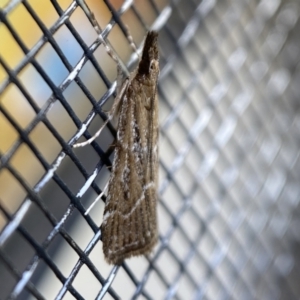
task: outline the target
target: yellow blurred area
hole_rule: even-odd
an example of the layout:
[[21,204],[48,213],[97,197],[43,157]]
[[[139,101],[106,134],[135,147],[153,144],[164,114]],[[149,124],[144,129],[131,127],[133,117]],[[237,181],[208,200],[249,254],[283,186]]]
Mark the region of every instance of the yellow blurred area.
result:
[[0,9],[4,8],[10,1],[11,0],[0,0]]

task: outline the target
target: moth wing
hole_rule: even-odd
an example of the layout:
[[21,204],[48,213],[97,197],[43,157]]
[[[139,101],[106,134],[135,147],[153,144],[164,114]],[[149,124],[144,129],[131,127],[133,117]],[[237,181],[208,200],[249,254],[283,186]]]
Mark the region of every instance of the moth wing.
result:
[[157,134],[148,134],[152,129],[153,115],[153,111],[145,108],[145,101],[143,93],[136,93],[130,84],[123,97],[119,116],[117,140],[112,170],[108,188],[108,195],[104,213],[104,217],[102,225],[102,233],[103,249],[106,260],[110,263],[115,264],[119,264],[125,259],[132,256],[146,254],[151,251],[157,240],[156,202],[157,202],[156,188],[157,181],[153,174],[158,170],[152,170],[151,161],[148,159],[154,155],[148,151],[153,148],[153,142],[157,142]]

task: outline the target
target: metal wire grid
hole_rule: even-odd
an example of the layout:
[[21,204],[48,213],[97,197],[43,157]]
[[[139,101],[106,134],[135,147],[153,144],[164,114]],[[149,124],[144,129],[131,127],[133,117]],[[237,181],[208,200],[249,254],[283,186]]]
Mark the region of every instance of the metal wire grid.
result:
[[[299,58],[299,4],[294,1],[207,1],[173,1],[159,9],[156,2],[146,1],[159,18],[153,23],[160,27],[167,20],[160,32],[161,52],[161,73],[159,89],[161,117],[160,200],[159,205],[160,243],[151,257],[126,261],[121,267],[108,268],[101,257],[100,227],[101,219],[99,212],[84,217],[85,210],[104,185],[97,177],[105,178],[105,165],[109,166],[112,150],[102,136],[88,149],[82,149],[82,153],[74,152],[69,145],[82,134],[88,139],[91,135],[88,131],[80,130],[94,120],[96,114],[105,117],[100,107],[113,95],[114,87],[94,55],[100,43],[94,40],[89,47],[70,20],[77,7],[90,16],[83,1],[73,2],[64,10],[57,1],[50,1],[60,18],[48,29],[28,1],[21,2],[43,32],[43,37],[29,50],[9,21],[9,13],[19,5],[21,1],[13,1],[0,11],[0,18],[26,56],[14,69],[0,56],[0,64],[9,76],[1,82],[0,93],[4,94],[11,84],[16,85],[35,112],[34,119],[24,129],[1,102],[1,114],[17,131],[18,137],[10,148],[1,153],[1,174],[7,170],[25,191],[26,198],[16,210],[11,213],[4,198],[0,206],[5,223],[0,236],[1,285],[0,298],[21,299],[26,298],[49,299],[54,298],[99,299],[108,295],[115,299],[174,299],[296,299],[300,296],[297,281],[299,266],[297,250],[299,246],[299,222],[296,215],[299,210],[299,164],[298,160],[299,136],[298,98]],[[43,166],[45,175],[33,186],[10,161],[24,142]],[[53,93],[41,108],[20,81],[19,74],[29,63],[34,67]],[[62,84],[56,84],[36,58],[46,41],[50,43],[68,71]],[[62,151],[50,164],[32,140],[31,133],[42,122],[62,147]],[[146,25],[145,17],[131,1],[125,1],[117,12],[109,1],[104,1],[113,15],[103,32],[104,38],[117,25],[126,36],[126,28],[121,17],[129,10],[137,17],[142,28],[149,28],[151,24]],[[54,37],[61,25],[66,26],[85,53],[75,66],[71,64]],[[58,101],[79,130],[69,142],[48,118],[54,104]],[[74,80],[92,105],[92,111],[83,122],[70,104],[64,92]],[[80,74],[87,61],[91,63],[108,90],[101,98],[95,98],[91,88]],[[52,284],[46,273],[52,273],[60,285],[51,296],[40,282],[45,278],[46,285]],[[79,231],[85,235],[92,231],[85,243],[79,242],[78,235],[71,230],[78,224],[84,226]],[[75,261],[67,272],[57,258],[61,251],[65,260]],[[84,267],[89,271],[89,282],[80,283]],[[77,180],[73,165],[80,171],[85,180]],[[69,251],[63,251],[63,243],[69,244]],[[88,128],[93,132],[99,123]],[[96,293],[89,294],[95,284]],[[114,136],[113,125],[108,128]],[[76,253],[76,260],[70,253]]]

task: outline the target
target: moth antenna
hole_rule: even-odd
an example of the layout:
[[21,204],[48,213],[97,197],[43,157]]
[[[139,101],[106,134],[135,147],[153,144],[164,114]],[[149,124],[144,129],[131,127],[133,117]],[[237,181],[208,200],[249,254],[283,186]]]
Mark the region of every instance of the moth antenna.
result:
[[117,56],[109,45],[104,39],[102,35],[102,33],[101,28],[96,19],[94,13],[90,13],[92,24],[95,30],[98,35],[98,37],[101,42],[104,46],[106,50],[109,55],[118,65],[120,64],[119,60]]
[[141,59],[141,57],[138,51],[138,48],[137,48],[135,43],[134,42],[133,38],[131,34],[128,26],[126,25],[123,26],[126,28],[126,36],[129,42],[131,47],[133,50],[137,55],[139,60]]

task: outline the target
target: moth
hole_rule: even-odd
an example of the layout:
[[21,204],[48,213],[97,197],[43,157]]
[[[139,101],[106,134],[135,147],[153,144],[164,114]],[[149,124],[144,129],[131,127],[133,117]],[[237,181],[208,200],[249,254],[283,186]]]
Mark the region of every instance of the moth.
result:
[[[118,83],[117,95],[107,120],[104,125],[114,116],[118,116],[117,135],[115,143],[115,150],[110,179],[108,183],[108,190],[101,229],[104,255],[107,262],[111,264],[120,264],[127,258],[134,256],[149,254],[157,242],[158,237],[156,208],[157,204],[158,172],[158,144],[159,132],[157,87],[159,72],[158,33],[154,31],[149,31],[146,37],[141,57],[137,69],[124,79],[123,84]],[[88,143],[89,141],[75,146]],[[99,130],[95,136],[99,135]]]

